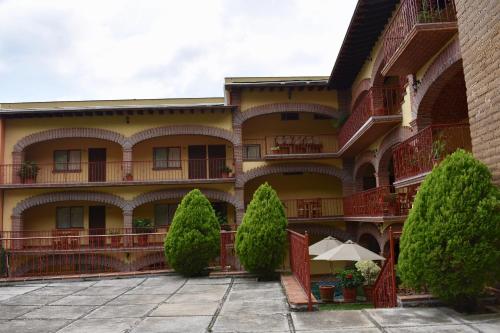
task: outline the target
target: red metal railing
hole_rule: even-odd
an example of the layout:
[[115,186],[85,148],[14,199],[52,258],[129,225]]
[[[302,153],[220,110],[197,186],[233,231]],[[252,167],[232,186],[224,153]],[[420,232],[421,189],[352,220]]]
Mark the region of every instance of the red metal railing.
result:
[[393,155],[394,169],[396,181],[422,174],[431,171],[434,165],[448,155],[461,148],[471,151],[471,141],[469,127],[467,124],[444,124],[442,125],[432,125],[427,127],[410,138],[396,146],[393,151]]
[[357,193],[353,195],[344,198],[344,216],[382,216],[386,215],[391,216],[396,216],[407,215],[412,203],[406,192],[395,193],[391,193],[391,186],[382,186]]
[[28,167],[22,164],[14,164],[0,165],[0,184],[20,184],[66,184],[99,183],[143,182],[197,179],[219,179],[233,177],[232,172],[227,172],[226,167],[233,170],[234,160],[221,158],[176,160],[162,161],[136,161],[86,162],[65,165],[65,171],[51,163],[36,164],[36,167]]
[[390,252],[388,257],[385,261],[381,271],[374,285],[373,292],[373,300],[375,308],[382,308],[397,307],[397,289],[396,282],[395,261],[394,238],[400,236],[401,232],[392,232],[391,228],[389,231],[390,248]]
[[384,60],[387,64],[402,44],[413,28],[418,24],[446,22],[456,22],[456,12],[454,0],[403,0],[393,17],[387,30],[384,36]]
[[372,87],[368,92],[353,108],[349,117],[340,130],[338,137],[339,146],[341,147],[345,145],[358,130],[373,116],[378,116],[391,115],[399,113],[401,98],[401,88],[400,84],[395,86],[376,88]]
[[338,150],[337,141],[335,135],[298,135],[285,135],[269,136],[265,137],[266,155],[278,155],[301,154],[330,153],[336,152]]
[[286,216],[290,219],[295,219],[331,217],[339,216],[343,216],[343,202],[342,198],[313,198],[309,199],[294,199],[282,200],[285,210]]
[[308,299],[308,310],[312,312],[311,280],[310,273],[309,248],[309,237],[307,232],[303,235],[288,229],[288,231],[288,232],[290,264],[291,272],[302,287]]

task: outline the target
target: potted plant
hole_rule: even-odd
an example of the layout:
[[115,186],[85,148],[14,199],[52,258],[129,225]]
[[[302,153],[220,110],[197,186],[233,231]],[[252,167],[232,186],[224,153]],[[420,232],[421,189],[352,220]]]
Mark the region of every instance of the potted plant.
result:
[[109,232],[111,243],[112,248],[117,248],[121,247],[121,244],[122,236],[118,234],[120,233],[117,231],[113,230]]
[[432,158],[433,164],[434,166],[438,164],[442,159],[445,151],[446,146],[446,142],[440,138],[439,138],[432,143]]
[[349,302],[355,302],[356,300],[357,293],[356,289],[364,283],[364,279],[360,272],[354,269],[346,269],[339,274],[341,285],[343,288],[343,292],[344,302],[348,303]]
[[278,145],[274,146],[273,145],[270,149],[273,154],[277,154],[281,153],[281,147]]
[[224,166],[221,171],[223,179],[224,178],[229,178],[233,170],[229,167],[228,166]]
[[335,286],[330,282],[322,282],[320,283],[319,284],[319,289],[321,301],[325,303],[330,303],[334,302]]
[[373,286],[381,270],[381,269],[377,264],[370,260],[362,260],[364,261],[359,261],[354,265],[363,277],[365,282],[363,288],[366,299],[369,303],[373,301]]
[[36,163],[32,161],[25,161],[20,167],[17,173],[17,174],[20,178],[21,182],[25,184],[30,184],[36,182],[36,178],[38,173],[40,169]]
[[151,233],[153,231],[154,227],[152,220],[147,218],[134,218],[133,223],[134,233],[139,234],[138,237],[138,242],[139,246],[146,246],[147,244],[148,237],[147,233]]
[[131,181],[133,180],[133,176],[132,173],[131,174],[130,172],[125,175],[125,180],[127,181]]

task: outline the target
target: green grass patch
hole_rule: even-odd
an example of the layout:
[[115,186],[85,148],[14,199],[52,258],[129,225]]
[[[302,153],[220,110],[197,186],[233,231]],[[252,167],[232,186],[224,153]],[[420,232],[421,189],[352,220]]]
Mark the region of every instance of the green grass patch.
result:
[[319,304],[319,310],[322,311],[329,311],[348,310],[357,310],[368,309],[373,308],[373,304],[365,303],[335,303],[333,304]]

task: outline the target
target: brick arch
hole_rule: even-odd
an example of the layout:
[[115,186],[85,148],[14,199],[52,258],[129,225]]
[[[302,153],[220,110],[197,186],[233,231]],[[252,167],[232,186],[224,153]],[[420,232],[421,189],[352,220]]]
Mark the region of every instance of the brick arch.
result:
[[230,131],[215,127],[196,125],[176,125],[172,126],[168,126],[152,128],[136,133],[130,137],[129,144],[130,144],[130,148],[142,141],[157,137],[176,135],[198,135],[215,137],[223,139],[235,144],[239,143],[239,138]]
[[[131,203],[131,207],[134,208],[146,203],[162,200],[175,199],[183,198],[191,189],[172,189],[170,190],[163,190],[144,193],[137,196],[133,199]],[[209,199],[221,201],[229,203],[233,205],[237,209],[243,209],[244,207],[243,202],[233,195],[223,191],[207,189],[200,189],[201,192]]]
[[460,48],[458,38],[451,42],[435,59],[426,71],[421,80],[420,86],[414,97],[412,104],[412,118],[419,120],[421,117],[421,121],[427,124],[429,122],[428,118],[434,102],[438,97],[446,85],[453,77],[457,70],[462,69],[462,65]]
[[371,86],[382,86],[384,82],[384,77],[381,73],[382,70],[385,65],[384,48],[385,47],[381,46],[376,56],[373,67],[372,66],[371,81]]
[[[76,256],[54,255],[50,255],[37,257],[33,262],[29,260],[11,272],[13,276],[24,276],[31,271],[52,265],[58,265],[62,262],[68,265],[72,264],[85,265],[94,265],[97,263],[101,263],[100,267],[110,269],[116,272],[123,272],[128,271],[128,266],[122,261],[114,257],[101,254],[82,254],[77,257]],[[96,260],[96,256],[103,258],[103,260]]]
[[377,168],[376,155],[374,152],[370,151],[365,151],[356,159],[353,174],[353,179],[356,179],[360,167],[367,163],[373,165],[376,173],[378,170]]
[[351,105],[351,110],[352,110],[362,93],[369,90],[371,88],[372,84],[371,80],[370,78],[366,78],[359,82],[352,94]]
[[331,107],[319,104],[309,103],[274,103],[253,107],[246,110],[246,111],[235,113],[234,117],[234,125],[237,126],[241,125],[248,119],[264,115],[271,114],[286,112],[293,112],[314,113],[337,118],[341,116],[341,112]]
[[377,173],[378,172],[386,171],[388,169],[390,160],[392,156],[392,153],[394,146],[410,137],[412,135],[412,131],[410,127],[398,127],[394,129],[389,133],[385,136],[380,145],[376,155],[376,161],[375,159]]
[[352,181],[352,177],[347,172],[333,166],[310,163],[299,163],[295,164],[278,164],[262,166],[251,170],[238,177],[236,181],[236,187],[243,187],[245,183],[255,178],[273,174],[299,172],[304,172],[322,174],[336,177],[342,180],[343,183]]
[[36,143],[50,140],[66,138],[90,138],[106,140],[117,143],[123,147],[127,145],[127,138],[119,133],[108,130],[95,128],[59,128],[39,132],[28,135],[18,141],[14,146],[13,153],[20,153],[28,146]]
[[45,204],[66,201],[87,201],[96,202],[113,205],[118,207],[125,211],[130,210],[130,204],[125,200],[112,194],[99,192],[73,191],[65,191],[61,192],[46,193],[30,197],[21,201],[13,208],[12,217],[16,217],[20,218],[25,210],[33,207]]
[[377,240],[380,250],[383,251],[383,245],[385,244],[383,240],[383,236],[378,227],[375,225],[371,223],[364,223],[358,228],[356,240],[359,244],[359,241],[362,235],[367,234],[371,235],[372,236]]

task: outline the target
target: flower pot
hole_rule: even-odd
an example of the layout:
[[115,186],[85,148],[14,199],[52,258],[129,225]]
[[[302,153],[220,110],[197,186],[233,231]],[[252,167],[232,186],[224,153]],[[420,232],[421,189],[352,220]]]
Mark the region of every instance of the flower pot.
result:
[[356,288],[343,288],[343,291],[344,303],[351,303],[356,302],[356,297],[357,295]]
[[26,178],[21,178],[21,182],[24,184],[32,184],[36,182],[36,179],[33,177],[24,177]]
[[229,178],[230,174],[227,172],[222,172],[222,178]]
[[320,286],[319,288],[321,300],[326,303],[333,302],[334,300],[334,295],[335,287],[333,286]]
[[365,285],[364,287],[363,285],[363,289],[366,299],[367,302],[373,302],[373,285]]
[[133,179],[133,175],[131,174],[127,174],[125,178],[126,178],[126,181],[132,181]]
[[148,235],[146,234],[144,235],[138,235],[138,245],[141,246],[147,246],[148,242]]

